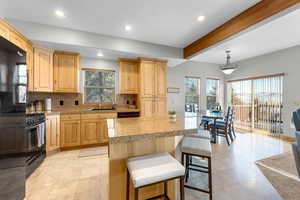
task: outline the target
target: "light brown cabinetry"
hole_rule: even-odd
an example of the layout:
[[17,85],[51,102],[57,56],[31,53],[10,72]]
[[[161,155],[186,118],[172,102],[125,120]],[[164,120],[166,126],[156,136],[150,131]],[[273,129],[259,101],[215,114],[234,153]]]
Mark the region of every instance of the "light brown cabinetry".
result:
[[81,145],[98,144],[104,143],[108,142],[107,130],[106,121],[105,119],[90,119],[86,120],[82,120],[81,123]]
[[[60,144],[62,148],[67,147],[73,147],[80,146],[80,122],[80,115],[76,115],[62,115],[61,124],[60,143]],[[74,119],[78,117],[76,116],[79,116],[79,119]],[[72,119],[67,119],[70,118]]]
[[149,98],[150,97],[146,98],[141,98],[140,101],[140,108],[141,112],[140,115],[144,117],[153,117],[155,114],[155,99],[153,98]]
[[167,71],[167,66],[165,61],[146,59],[141,59],[140,66],[140,81],[141,85],[140,94],[140,99],[141,116],[146,117],[161,116],[166,115],[167,111],[166,105]]
[[26,42],[19,33],[15,32],[14,30],[10,30],[9,35],[9,40],[17,46],[24,50],[26,50]]
[[34,91],[34,65],[33,61],[34,57],[34,53],[32,45],[27,45],[26,50],[26,60],[28,80],[28,91],[30,92]]
[[100,145],[108,142],[108,134],[107,123],[106,118],[116,118],[116,113],[87,113],[85,114],[67,114],[61,115],[61,134],[60,132],[61,138],[61,145],[62,149],[66,148],[83,146],[96,145]]
[[47,115],[46,118],[46,151],[48,152],[56,150],[60,148],[60,116],[58,115]]
[[155,95],[155,87],[156,71],[155,66],[156,68],[155,61],[149,60],[141,60],[140,63],[140,85],[141,83],[140,95],[142,98],[145,97],[154,97]]
[[160,98],[162,97],[166,97],[167,91],[167,69],[166,62],[155,62],[155,96]]
[[34,91],[41,92],[52,92],[53,90],[53,51],[49,49],[41,47],[34,47],[34,65],[33,69],[34,75]]
[[167,107],[166,98],[156,98],[155,101],[155,115],[160,116],[162,116],[166,115],[167,111]]
[[78,53],[67,52],[55,51],[54,54],[54,91],[57,92],[78,92],[78,87],[79,67],[79,61],[80,57]]
[[10,30],[8,25],[2,20],[0,18],[0,36],[4,37],[5,39],[9,40],[9,34]]
[[33,49],[32,42],[25,37],[16,30],[2,19],[0,19],[0,36],[1,36],[13,43],[17,46],[26,51],[26,60],[28,75],[28,91],[30,91],[30,92],[34,90],[34,86],[33,79],[34,79],[33,72],[34,69],[33,68],[34,63],[33,62]]
[[138,94],[138,88],[139,90],[138,83],[138,61],[134,59],[119,59],[119,93],[122,94]]

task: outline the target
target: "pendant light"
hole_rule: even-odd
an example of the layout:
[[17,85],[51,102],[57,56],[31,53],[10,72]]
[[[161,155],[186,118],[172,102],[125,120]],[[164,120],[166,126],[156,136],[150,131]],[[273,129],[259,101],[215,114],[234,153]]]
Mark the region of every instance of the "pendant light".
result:
[[230,55],[231,51],[229,50],[228,49],[225,53],[227,54],[226,59],[226,64],[221,66],[220,67],[223,73],[227,75],[229,75],[235,71],[238,67],[237,65],[233,64],[232,65],[230,61],[231,57]]

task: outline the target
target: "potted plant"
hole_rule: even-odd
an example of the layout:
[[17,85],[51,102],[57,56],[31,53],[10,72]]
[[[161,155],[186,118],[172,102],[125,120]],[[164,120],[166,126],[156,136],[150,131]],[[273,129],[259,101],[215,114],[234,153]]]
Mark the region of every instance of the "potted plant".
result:
[[176,110],[170,110],[168,113],[170,118],[172,119],[176,119]]

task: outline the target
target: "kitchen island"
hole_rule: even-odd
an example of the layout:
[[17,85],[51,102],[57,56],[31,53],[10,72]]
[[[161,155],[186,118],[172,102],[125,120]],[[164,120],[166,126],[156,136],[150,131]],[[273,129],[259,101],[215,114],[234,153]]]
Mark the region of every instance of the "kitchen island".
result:
[[[108,127],[109,147],[109,200],[126,200],[126,177],[127,175],[126,160],[131,157],[157,153],[164,152],[168,152],[176,158],[176,150],[178,150],[179,144],[184,135],[197,133],[197,127],[199,123],[199,119],[196,117],[186,117],[183,115],[178,115],[176,120],[169,119],[168,116],[148,118],[134,118],[112,119],[107,120]],[[163,193],[163,186],[159,184],[141,189],[139,195],[140,199],[146,199]],[[168,194],[171,200],[175,200],[177,186],[175,186],[176,181],[170,181],[168,184]],[[133,199],[133,188],[131,183],[131,199]]]

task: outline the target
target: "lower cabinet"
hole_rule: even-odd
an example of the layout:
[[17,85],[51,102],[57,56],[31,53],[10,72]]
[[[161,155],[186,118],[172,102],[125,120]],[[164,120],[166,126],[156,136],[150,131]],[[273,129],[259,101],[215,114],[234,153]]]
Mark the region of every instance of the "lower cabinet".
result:
[[144,117],[150,117],[165,116],[167,113],[167,107],[166,98],[162,98],[141,98],[140,106],[141,108],[141,116]]
[[61,115],[61,123],[60,127],[61,133],[60,140],[60,144],[62,148],[75,147],[81,146],[92,145],[103,144],[108,142],[108,132],[106,118],[116,118],[116,113],[105,113],[101,114],[79,114]]
[[141,98],[140,104],[141,110],[141,116],[144,117],[153,117],[155,112],[155,99],[153,98]]
[[81,120],[81,144],[83,145],[103,143],[108,142],[107,133],[106,119],[88,119],[86,120]]
[[155,115],[158,116],[165,116],[167,113],[167,107],[166,98],[156,98],[155,101]]
[[73,147],[80,146],[80,120],[61,120],[61,144],[60,142],[61,147]]
[[60,147],[60,116],[58,115],[47,115],[46,118],[46,151],[48,152],[59,149]]

